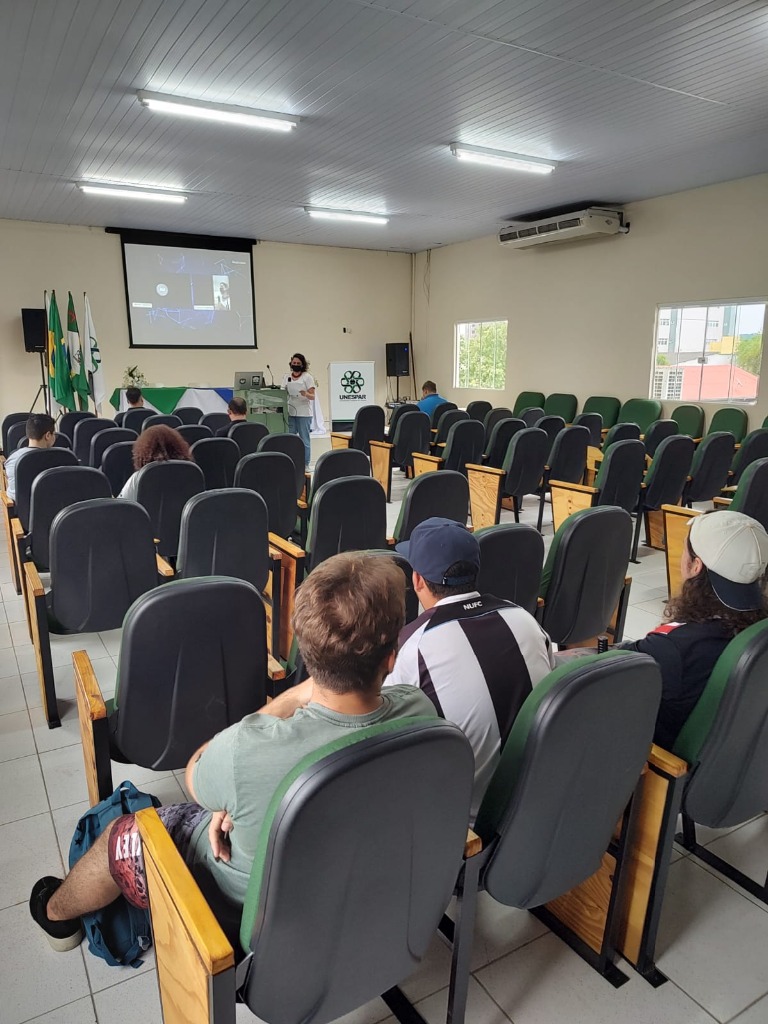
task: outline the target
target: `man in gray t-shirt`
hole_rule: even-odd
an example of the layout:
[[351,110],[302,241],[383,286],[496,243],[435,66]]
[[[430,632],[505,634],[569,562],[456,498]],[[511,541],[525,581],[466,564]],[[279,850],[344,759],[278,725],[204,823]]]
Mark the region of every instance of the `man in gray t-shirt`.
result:
[[[389,559],[353,552],[332,557],[317,567],[297,591],[293,625],[310,678],[211,739],[192,755],[186,770],[186,787],[195,803],[159,808],[161,818],[228,934],[235,937],[261,827],[273,793],[286,774],[305,756],[352,730],[394,719],[436,714],[431,702],[418,688],[404,685],[381,690],[382,681],[394,666],[398,635],[404,620],[404,578],[400,568]],[[121,894],[136,906],[148,906],[147,889],[139,832],[133,815],[126,815],[111,823],[63,881],[48,876],[37,881],[30,899],[30,911],[57,951],[74,948],[83,937],[79,915],[102,908]]]

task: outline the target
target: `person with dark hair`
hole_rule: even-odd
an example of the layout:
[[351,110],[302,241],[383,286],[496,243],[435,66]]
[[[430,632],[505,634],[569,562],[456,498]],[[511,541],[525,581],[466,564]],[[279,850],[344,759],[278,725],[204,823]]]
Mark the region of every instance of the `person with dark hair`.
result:
[[126,388],[125,396],[129,407],[129,409],[140,408],[144,408],[144,399],[140,388],[133,386]]
[[288,393],[289,430],[301,437],[305,448],[305,466],[309,467],[311,456],[310,431],[312,416],[312,403],[315,397],[315,381],[308,371],[309,364],[302,353],[294,353],[290,360],[290,373],[283,377],[282,385]]
[[699,700],[717,660],[731,639],[747,627],[768,616],[764,580],[768,558],[768,534],[759,522],[739,512],[724,510],[693,517],[681,560],[682,588],[667,603],[664,613],[665,622],[639,640],[618,644],[617,648],[648,654],[658,662],[662,675],[662,696],[654,737],[655,742],[667,749],[672,749],[680,731]]
[[422,386],[422,398],[416,403],[420,411],[424,412],[431,417],[435,408],[447,401],[437,391],[437,384],[433,381],[427,379]]
[[120,492],[119,497],[135,501],[137,497],[137,474],[140,469],[151,462],[176,460],[193,461],[189,443],[174,429],[166,425],[157,425],[149,428],[141,433],[133,445],[132,453],[134,472],[128,479]]
[[[186,787],[195,802],[161,807],[157,811],[229,937],[235,942],[262,824],[274,793],[287,773],[309,754],[357,729],[396,719],[436,714],[428,698],[413,686],[381,688],[382,681],[394,664],[398,634],[404,622],[405,582],[400,568],[391,561],[356,551],[331,557],[315,568],[296,592],[294,624],[299,649],[312,676],[204,744],[190,759],[186,769]],[[74,949],[83,936],[79,916],[105,906],[122,895],[138,906],[147,907],[147,886],[139,833],[133,814],[114,820],[63,881],[47,875],[35,884],[30,899],[30,913],[56,950]]]
[[15,484],[16,468],[20,459],[29,452],[38,449],[46,449],[52,447],[55,442],[55,420],[49,415],[44,413],[30,414],[26,424],[26,435],[29,445],[6,454],[5,469],[7,483],[6,492],[11,499],[15,501]]
[[227,409],[227,413],[230,423],[220,428],[216,431],[216,436],[227,436],[232,423],[246,421],[247,417],[247,405],[244,399],[235,396],[228,404]]
[[424,612],[400,632],[400,648],[395,666],[385,685],[408,683],[420,687],[431,700],[440,716],[460,726],[471,744],[475,755],[475,782],[471,814],[476,813],[517,713],[533,687],[555,666],[550,639],[526,609],[475,590],[480,563],[480,548],[476,538],[461,524],[435,516],[415,527],[409,541],[399,543],[395,548],[409,560],[413,570],[413,585]]

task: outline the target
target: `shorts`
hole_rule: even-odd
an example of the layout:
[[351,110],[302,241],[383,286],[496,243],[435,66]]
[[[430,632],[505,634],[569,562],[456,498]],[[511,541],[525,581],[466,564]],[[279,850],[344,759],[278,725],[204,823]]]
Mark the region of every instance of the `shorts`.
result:
[[[108,846],[109,871],[124,897],[133,905],[142,909],[148,909],[149,905],[147,885],[140,834],[134,814],[127,814],[117,819],[110,834]],[[184,803],[163,806],[157,809],[157,813],[185,862],[193,833],[202,820],[209,812],[196,803]]]

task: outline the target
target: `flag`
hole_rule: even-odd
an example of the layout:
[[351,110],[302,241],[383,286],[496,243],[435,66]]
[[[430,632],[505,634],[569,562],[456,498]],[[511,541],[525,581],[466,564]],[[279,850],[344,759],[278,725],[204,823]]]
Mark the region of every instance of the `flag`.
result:
[[[50,335],[47,331],[46,336],[46,364],[48,368],[47,396],[46,411],[56,419],[60,413],[61,408],[53,397],[52,390],[52,369],[53,363],[51,357],[51,350],[49,342]],[[45,318],[46,326],[48,326],[50,321],[50,302],[47,290],[44,290],[44,296]]]
[[73,392],[77,396],[80,410],[87,410],[89,394],[87,377],[84,363],[79,331],[71,291],[68,295],[67,328],[67,343]]
[[49,307],[48,334],[48,353],[49,383],[51,398],[61,406],[75,412],[76,405],[72,385],[68,355],[56,299],[55,291],[51,291]]
[[97,410],[97,414],[101,414],[100,406],[106,400],[106,391],[103,371],[101,365],[101,357],[92,316],[88,297],[84,294],[85,311],[84,330],[84,359],[86,371],[89,375],[92,396]]

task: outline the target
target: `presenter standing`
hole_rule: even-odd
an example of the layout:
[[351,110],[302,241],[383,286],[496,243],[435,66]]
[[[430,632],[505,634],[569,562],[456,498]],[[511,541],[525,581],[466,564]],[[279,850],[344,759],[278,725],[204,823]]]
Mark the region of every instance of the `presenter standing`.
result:
[[290,359],[290,373],[284,376],[282,385],[288,393],[289,431],[296,434],[303,440],[305,451],[305,466],[309,467],[311,450],[310,439],[310,429],[312,417],[312,403],[315,397],[315,382],[312,376],[307,372],[309,364],[302,353],[294,353]]

